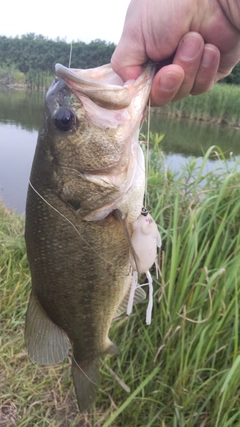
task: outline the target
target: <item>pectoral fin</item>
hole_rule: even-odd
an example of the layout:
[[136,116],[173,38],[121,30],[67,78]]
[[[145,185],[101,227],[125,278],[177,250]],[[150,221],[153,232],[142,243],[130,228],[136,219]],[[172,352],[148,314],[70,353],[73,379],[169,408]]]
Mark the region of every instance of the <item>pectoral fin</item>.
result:
[[38,301],[37,297],[32,291],[31,293],[29,303],[26,315],[25,332],[25,343],[29,357],[34,363],[38,363],[42,365],[50,365],[60,363],[63,359],[67,357],[69,345],[69,342],[67,337],[63,330],[54,324],[49,318]]

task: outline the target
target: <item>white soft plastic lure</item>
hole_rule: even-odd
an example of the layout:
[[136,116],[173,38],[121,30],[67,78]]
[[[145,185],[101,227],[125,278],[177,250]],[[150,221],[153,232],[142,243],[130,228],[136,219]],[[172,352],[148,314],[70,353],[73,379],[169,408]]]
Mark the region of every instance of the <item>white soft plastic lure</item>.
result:
[[149,301],[146,316],[146,325],[151,323],[153,300],[153,291],[152,278],[149,270],[156,260],[157,254],[157,247],[161,248],[161,238],[156,224],[152,217],[146,209],[142,208],[141,214],[133,224],[133,233],[131,239],[132,246],[135,253],[135,257],[131,253],[131,263],[133,275],[127,310],[127,314],[130,315],[132,311],[134,295],[137,288],[145,285],[138,285],[138,273],[145,273],[148,279],[149,293]]

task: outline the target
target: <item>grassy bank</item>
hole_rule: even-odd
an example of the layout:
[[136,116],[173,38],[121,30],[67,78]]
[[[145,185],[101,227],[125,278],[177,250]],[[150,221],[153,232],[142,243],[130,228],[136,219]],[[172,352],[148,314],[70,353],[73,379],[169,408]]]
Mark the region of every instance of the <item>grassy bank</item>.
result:
[[[112,324],[111,339],[121,348],[121,356],[104,360],[101,369],[101,387],[95,409],[91,415],[83,416],[78,413],[70,372],[70,360],[59,366],[43,367],[31,363],[26,354],[23,341],[24,319],[30,287],[30,278],[25,251],[23,235],[23,219],[1,207],[0,215],[0,295],[1,307],[0,316],[1,334],[0,357],[0,426],[38,427],[109,427],[228,427],[239,426],[240,412],[239,404],[240,362],[239,346],[240,248],[240,202],[239,173],[235,170],[228,171],[225,163],[221,174],[210,173],[203,177],[201,168],[197,169],[193,160],[182,172],[181,177],[175,180],[170,171],[166,172],[156,137],[149,154],[151,161],[148,184],[148,206],[158,225],[162,235],[163,245],[159,262],[161,273],[154,283],[155,291],[153,320],[150,326],[145,325],[146,302],[139,305],[130,318],[123,316]],[[109,368],[115,372],[130,389],[129,393],[114,379]]]
[[21,85],[25,85],[26,83],[26,77],[24,74],[14,67],[6,67],[0,66],[0,84],[5,86],[6,85],[16,84]]
[[192,119],[208,121],[219,123],[227,124],[231,126],[240,126],[240,85],[220,84],[216,84],[211,90],[204,94],[197,96],[189,96],[180,101],[166,105],[168,106],[153,109],[153,114],[159,114],[159,113],[177,117],[184,117]]
[[26,74],[20,71],[13,66],[7,67],[2,66],[0,69],[0,85],[3,86],[13,87],[20,88],[41,89],[45,89],[49,87],[52,82],[54,78],[54,74],[45,72],[40,70],[39,71],[31,70]]

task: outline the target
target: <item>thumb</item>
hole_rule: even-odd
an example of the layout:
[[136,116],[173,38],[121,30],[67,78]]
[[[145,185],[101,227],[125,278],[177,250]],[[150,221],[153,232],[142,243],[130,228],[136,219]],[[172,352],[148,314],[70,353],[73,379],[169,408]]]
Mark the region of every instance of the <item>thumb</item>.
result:
[[141,0],[132,0],[129,5],[126,16],[122,34],[119,42],[111,58],[111,64],[114,71],[125,81],[138,78],[142,71],[142,66],[148,59],[146,52],[141,23],[142,19],[141,13],[143,5]]
[[130,42],[126,42],[122,39],[121,39],[112,56],[111,61],[111,65],[113,70],[121,77],[124,82],[130,80],[138,78],[142,72],[142,65],[146,62],[147,58],[146,54],[141,54],[136,48],[135,50],[133,46],[129,47]]

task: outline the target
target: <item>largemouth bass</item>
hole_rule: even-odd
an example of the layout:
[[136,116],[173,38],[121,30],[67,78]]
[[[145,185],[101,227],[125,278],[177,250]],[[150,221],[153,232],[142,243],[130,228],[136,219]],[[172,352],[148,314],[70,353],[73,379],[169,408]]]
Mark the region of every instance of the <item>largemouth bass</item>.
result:
[[[68,354],[69,342],[72,347],[72,372],[79,408],[83,412],[89,409],[95,400],[99,381],[99,359],[106,354],[118,354],[118,349],[108,338],[111,322],[116,314],[126,309],[132,277],[129,244],[126,234],[132,235],[134,223],[141,213],[143,202],[145,179],[143,154],[138,142],[139,129],[149,94],[154,71],[153,65],[148,65],[137,80],[123,83],[109,65],[87,70],[68,69],[58,64],[56,68],[56,79],[47,93],[43,128],[40,132],[31,173],[27,198],[25,235],[32,280],[32,289],[26,317],[25,340],[29,356],[33,362],[44,364],[60,363]],[[135,295],[135,303],[144,298],[144,292],[139,288]]]

